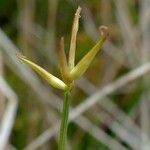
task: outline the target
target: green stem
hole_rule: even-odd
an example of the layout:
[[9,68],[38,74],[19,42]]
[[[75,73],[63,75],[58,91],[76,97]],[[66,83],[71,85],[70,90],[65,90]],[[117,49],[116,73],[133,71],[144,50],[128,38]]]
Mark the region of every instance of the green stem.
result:
[[67,135],[68,121],[69,112],[70,100],[70,91],[66,91],[64,95],[64,99],[63,108],[62,117],[60,131],[59,141],[58,150],[65,150],[65,143]]

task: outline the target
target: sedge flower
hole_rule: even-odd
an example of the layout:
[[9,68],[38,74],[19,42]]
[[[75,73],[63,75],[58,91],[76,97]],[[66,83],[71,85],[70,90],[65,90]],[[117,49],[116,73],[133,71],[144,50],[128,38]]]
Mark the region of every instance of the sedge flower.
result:
[[78,79],[80,76],[84,74],[84,73],[88,68],[95,56],[101,48],[104,43],[108,37],[109,35],[108,30],[106,26],[101,26],[100,29],[101,34],[101,38],[93,48],[79,61],[77,65],[73,65],[75,64],[75,59],[76,39],[78,30],[79,22],[81,7],[78,7],[77,11],[76,11],[74,19],[72,28],[72,32],[70,46],[68,61],[67,60],[64,49],[64,38],[62,37],[60,41],[59,60],[61,76],[62,79],[60,79],[50,73],[38,65],[29,60],[24,56],[20,54],[17,54],[17,56],[21,62],[22,62],[28,65],[52,86],[55,88],[60,89],[65,91],[71,89],[73,84],[74,80]]
[[61,76],[61,79],[53,75],[38,65],[27,59],[24,55],[16,54],[20,61],[26,64],[30,67],[36,72],[51,85],[56,88],[64,91],[64,97],[63,108],[61,124],[60,131],[59,141],[58,150],[65,150],[65,143],[67,135],[68,122],[68,118],[70,101],[70,92],[73,86],[74,80],[78,79],[79,77],[83,75],[88,68],[94,58],[99,51],[109,35],[107,27],[103,26],[100,27],[101,38],[96,44],[75,66],[75,57],[76,43],[76,39],[79,25],[79,21],[81,9],[81,7],[78,7],[77,11],[76,11],[73,23],[72,30],[70,45],[68,60],[66,56],[64,48],[64,38],[62,37],[60,41],[59,60],[59,64]]

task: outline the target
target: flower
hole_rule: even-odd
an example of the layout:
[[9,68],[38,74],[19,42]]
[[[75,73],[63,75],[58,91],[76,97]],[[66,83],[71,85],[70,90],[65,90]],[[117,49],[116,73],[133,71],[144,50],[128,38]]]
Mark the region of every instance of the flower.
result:
[[29,60],[25,57],[23,55],[17,54],[17,56],[21,62],[23,62],[28,65],[35,71],[44,79],[51,85],[56,88],[59,89],[66,91],[71,89],[73,85],[74,80],[75,80],[84,74],[84,73],[88,68],[90,64],[108,37],[109,35],[108,28],[105,26],[101,26],[100,29],[101,34],[101,38],[93,48],[79,61],[77,65],[74,65],[75,58],[76,40],[78,30],[81,7],[78,7],[77,11],[76,11],[74,19],[72,28],[72,32],[70,46],[68,61],[67,61],[64,49],[64,38],[62,37],[60,41],[60,45],[59,58],[60,69],[62,80],[56,77],[41,67]]

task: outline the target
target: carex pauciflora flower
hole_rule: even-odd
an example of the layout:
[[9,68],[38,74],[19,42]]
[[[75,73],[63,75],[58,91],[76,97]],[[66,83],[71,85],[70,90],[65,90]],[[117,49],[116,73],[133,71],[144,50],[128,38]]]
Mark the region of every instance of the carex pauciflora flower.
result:
[[17,55],[17,56],[21,62],[23,62],[28,65],[35,71],[44,79],[51,85],[56,88],[64,91],[64,98],[62,116],[61,115],[62,121],[61,119],[60,134],[59,139],[58,150],[65,150],[65,143],[67,135],[68,122],[68,118],[70,101],[70,92],[73,86],[74,80],[78,79],[88,68],[90,64],[108,37],[109,35],[107,27],[103,26],[100,27],[101,38],[91,50],[75,65],[75,57],[76,43],[76,39],[78,30],[81,7],[78,7],[77,11],[76,11],[73,23],[72,30],[70,46],[68,60],[67,60],[64,48],[64,38],[62,37],[60,41],[59,59],[59,63],[61,75],[61,79],[60,79],[48,72],[44,69],[26,58],[25,56],[18,54]]
[[47,71],[38,65],[29,60],[24,56],[20,54],[17,54],[17,56],[21,62],[22,62],[28,65],[29,66],[36,72],[51,85],[56,88],[59,89],[66,91],[71,89],[73,85],[74,80],[78,79],[80,76],[84,74],[84,73],[88,68],[95,56],[99,51],[106,40],[108,38],[109,34],[108,30],[106,26],[100,26],[101,39],[100,37],[100,39],[90,51],[75,65],[75,57],[76,43],[76,39],[78,30],[81,7],[78,7],[77,11],[76,11],[73,23],[72,30],[70,45],[68,60],[67,59],[65,54],[64,45],[64,40],[63,36],[60,40],[59,60],[59,63],[61,75],[61,79],[58,78]]

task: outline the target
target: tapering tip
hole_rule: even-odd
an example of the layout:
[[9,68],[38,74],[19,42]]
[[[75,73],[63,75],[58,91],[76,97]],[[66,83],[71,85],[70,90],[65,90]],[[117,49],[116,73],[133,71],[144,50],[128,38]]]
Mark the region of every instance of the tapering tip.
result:
[[80,12],[82,8],[79,6],[78,7],[77,11],[79,11]]
[[102,26],[99,27],[100,32],[101,36],[109,36],[109,31],[107,26],[102,25]]
[[78,7],[76,11],[75,15],[79,15],[77,16],[81,17],[80,14],[82,8],[79,6]]
[[23,58],[27,58],[25,56],[19,53],[16,53],[16,57],[20,60],[22,60]]

